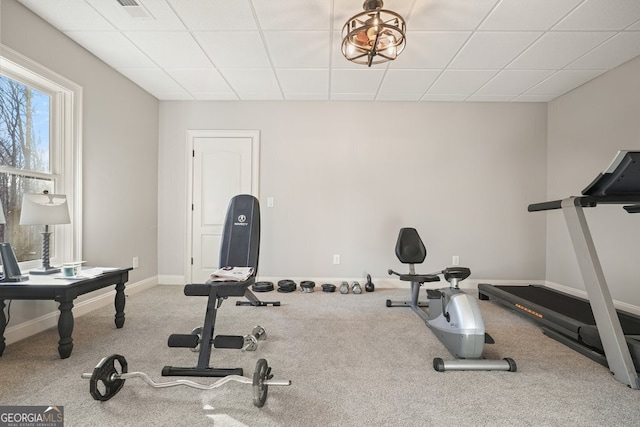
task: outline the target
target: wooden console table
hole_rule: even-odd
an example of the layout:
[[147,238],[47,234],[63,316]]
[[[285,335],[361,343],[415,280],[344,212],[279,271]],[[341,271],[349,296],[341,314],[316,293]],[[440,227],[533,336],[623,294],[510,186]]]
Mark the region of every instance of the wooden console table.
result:
[[73,347],[73,341],[72,336],[74,321],[72,312],[73,302],[78,296],[113,285],[116,291],[115,300],[115,326],[121,329],[125,321],[124,309],[125,305],[125,284],[128,280],[128,273],[132,268],[104,269],[103,273],[91,278],[81,279],[66,279],[59,273],[48,275],[30,275],[28,281],[7,283],[0,283],[0,357],[6,347],[4,335],[6,324],[6,320],[4,312],[5,300],[56,300],[59,304],[59,311],[58,328],[60,339],[58,343],[58,352],[62,359],[70,357]]

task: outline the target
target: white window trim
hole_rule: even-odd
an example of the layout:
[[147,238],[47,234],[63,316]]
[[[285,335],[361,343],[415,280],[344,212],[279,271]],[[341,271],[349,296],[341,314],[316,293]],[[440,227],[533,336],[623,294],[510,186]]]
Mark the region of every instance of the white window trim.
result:
[[[50,153],[50,159],[53,171],[64,171],[63,176],[56,181],[56,193],[66,194],[70,213],[71,225],[56,225],[54,229],[56,246],[55,250],[56,258],[51,259],[52,265],[70,261],[79,261],[82,257],[82,87],[0,43],[0,71],[9,77],[16,76],[22,81],[26,79],[37,88],[41,88],[45,93],[53,93],[51,101],[53,107],[51,119],[51,139],[59,142]],[[40,266],[41,260],[21,264],[21,268],[32,268]]]

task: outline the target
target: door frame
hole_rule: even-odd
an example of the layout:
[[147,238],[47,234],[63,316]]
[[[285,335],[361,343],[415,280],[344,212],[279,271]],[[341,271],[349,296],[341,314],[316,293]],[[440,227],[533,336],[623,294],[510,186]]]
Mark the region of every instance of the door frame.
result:
[[187,165],[186,169],[187,175],[187,203],[185,207],[186,213],[186,228],[184,268],[185,274],[185,284],[191,283],[192,273],[191,269],[192,263],[192,258],[193,214],[192,208],[193,200],[193,173],[194,151],[194,138],[251,138],[251,194],[259,199],[259,168],[260,146],[260,130],[187,130],[186,157]]

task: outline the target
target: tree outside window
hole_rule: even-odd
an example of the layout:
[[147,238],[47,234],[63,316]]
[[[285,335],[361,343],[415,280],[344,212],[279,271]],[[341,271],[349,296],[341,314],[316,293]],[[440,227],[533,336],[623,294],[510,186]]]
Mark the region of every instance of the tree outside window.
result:
[[6,224],[0,227],[0,242],[4,241],[12,244],[19,262],[41,259],[41,246],[42,238],[38,227],[19,225],[22,197],[23,193],[40,193],[45,190],[53,193],[55,189],[55,176],[52,172],[50,162],[50,134],[51,96],[34,88],[6,76],[0,75],[0,199],[5,210]]

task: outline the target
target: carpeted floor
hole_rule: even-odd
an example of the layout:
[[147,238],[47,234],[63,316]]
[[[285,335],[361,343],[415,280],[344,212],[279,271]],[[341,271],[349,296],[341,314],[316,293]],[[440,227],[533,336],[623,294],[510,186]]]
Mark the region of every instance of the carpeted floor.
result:
[[[108,306],[76,319],[74,331],[74,349],[70,358],[61,361],[57,354],[57,330],[53,329],[7,347],[0,361],[0,405],[64,405],[65,426],[399,426],[640,426],[640,393],[614,380],[603,367],[543,335],[537,327],[524,318],[489,301],[479,301],[488,331],[497,343],[486,347],[486,358],[514,358],[519,372],[435,372],[432,367],[433,357],[450,358],[448,352],[410,308],[385,308],[385,299],[401,300],[409,297],[409,289],[381,289],[361,295],[319,292],[282,294],[274,292],[257,295],[263,300],[281,300],[281,307],[236,307],[233,298],[223,303],[218,313],[217,334],[245,335],[258,323],[267,330],[267,338],[255,352],[212,349],[211,367],[243,367],[246,376],[252,377],[257,359],[265,358],[273,369],[274,379],[292,380],[290,387],[270,387],[265,407],[254,407],[252,386],[233,382],[213,390],[204,391],[182,386],[154,390],[139,379],[129,379],[119,393],[106,403],[93,400],[89,393],[89,381],[80,378],[81,372],[91,372],[101,358],[115,353],[126,356],[130,372],[143,371],[159,382],[179,379],[161,376],[162,366],[196,366],[198,354],[185,349],[167,347],[167,337],[172,333],[188,333],[203,323],[206,297],[185,297],[180,286],[158,286],[127,298],[125,327],[118,330],[113,325],[113,308]],[[212,384],[216,378],[185,378],[205,384]]]

